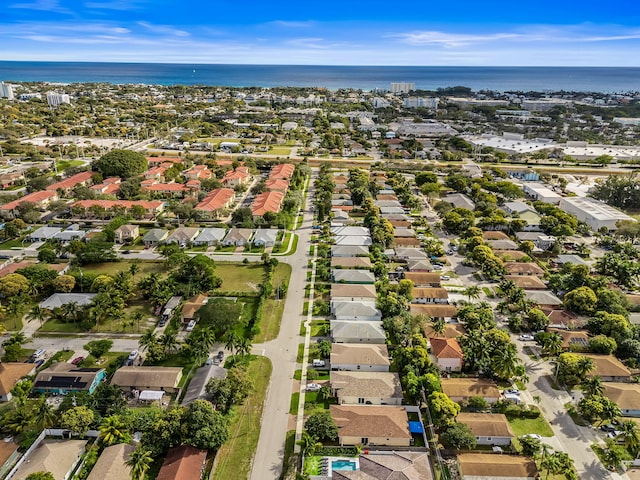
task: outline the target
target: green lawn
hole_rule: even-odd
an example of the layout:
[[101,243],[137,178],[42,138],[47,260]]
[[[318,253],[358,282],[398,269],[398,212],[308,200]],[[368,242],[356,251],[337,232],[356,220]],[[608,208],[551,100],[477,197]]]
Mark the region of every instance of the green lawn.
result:
[[264,402],[271,375],[272,367],[270,360],[265,357],[253,357],[247,371],[254,384],[254,390],[242,406],[234,407],[234,414],[231,422],[229,439],[220,449],[217,454],[217,465],[211,479],[225,480],[231,478],[243,479],[249,477],[252,461],[259,438]]
[[283,465],[283,470],[280,479],[289,478],[288,476],[296,467],[294,458],[292,458],[294,450],[295,444],[295,430],[287,431],[286,437],[284,454]]
[[263,308],[263,313],[260,325],[260,331],[254,339],[254,343],[263,343],[275,339],[279,333],[285,302],[284,300],[277,300],[269,299],[265,301]]
[[291,275],[291,265],[283,263],[279,263],[276,268],[273,274],[272,281],[274,288],[284,283],[288,283]]
[[56,166],[59,172],[61,172],[67,170],[68,168],[81,166],[85,163],[81,160],[65,160],[57,162]]
[[277,147],[269,150],[268,154],[275,155],[282,155],[286,156],[290,155],[291,151],[291,148]]
[[14,248],[21,248],[25,246],[22,242],[20,238],[16,239],[9,240],[1,243],[0,244],[0,249],[3,250],[10,250]]
[[[129,271],[130,266],[133,262],[118,261],[120,262],[111,262],[99,264],[94,264],[83,266],[81,269],[83,273],[88,273],[112,275],[112,276],[122,271]],[[143,277],[153,272],[163,275],[168,270],[163,262],[156,262],[142,261],[135,263],[138,265],[139,269],[134,278],[135,283]]]
[[290,409],[289,413],[292,415],[297,415],[299,403],[300,401],[300,393],[298,392],[294,392],[291,397],[290,405]]
[[544,437],[552,437],[554,434],[551,428],[544,418],[541,415],[540,417],[533,419],[518,418],[509,420],[509,422],[513,431],[516,436],[520,436],[533,433],[538,434]]
[[262,283],[265,272],[265,267],[261,264],[222,263],[218,262],[216,265],[216,275],[222,278],[223,282],[218,291],[223,292],[227,291],[232,292],[258,293],[259,287]]
[[41,332],[70,333],[79,333],[85,331],[81,328],[79,323],[73,323],[71,322],[67,323],[54,320],[50,319],[44,323],[44,325],[38,330]]
[[122,356],[128,356],[130,352],[107,352],[101,359],[100,363],[96,363],[96,359],[91,355],[87,356],[81,363],[82,367],[89,368],[98,367],[102,368],[106,368],[110,364],[115,361]]

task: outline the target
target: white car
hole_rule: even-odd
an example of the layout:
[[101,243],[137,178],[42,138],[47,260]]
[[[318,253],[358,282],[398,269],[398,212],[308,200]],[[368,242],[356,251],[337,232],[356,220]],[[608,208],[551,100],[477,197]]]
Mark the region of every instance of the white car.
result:
[[306,385],[306,391],[311,392],[316,392],[320,390],[321,389],[321,385],[316,383],[310,383]]
[[450,280],[450,276],[448,275],[442,275],[441,278],[441,280]]
[[537,434],[527,434],[522,436],[538,440],[542,440],[542,439],[541,435]]
[[517,338],[521,341],[534,341],[535,339],[533,335],[526,334],[522,334]]

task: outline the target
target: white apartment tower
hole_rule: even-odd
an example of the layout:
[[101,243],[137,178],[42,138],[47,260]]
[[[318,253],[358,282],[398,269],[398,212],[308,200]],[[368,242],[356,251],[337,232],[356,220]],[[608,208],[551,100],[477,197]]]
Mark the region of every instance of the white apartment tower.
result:
[[391,85],[391,93],[396,94],[403,94],[408,93],[415,90],[415,83],[403,82],[392,82]]
[[0,98],[6,98],[10,100],[14,100],[13,86],[4,82],[0,82]]
[[70,102],[70,98],[68,94],[61,94],[54,92],[48,92],[46,95],[48,105],[51,107],[56,107],[64,103],[69,104]]

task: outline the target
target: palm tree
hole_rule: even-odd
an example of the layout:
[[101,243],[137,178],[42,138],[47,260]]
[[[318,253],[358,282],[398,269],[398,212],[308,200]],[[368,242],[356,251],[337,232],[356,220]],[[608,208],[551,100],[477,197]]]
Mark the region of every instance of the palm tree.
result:
[[495,352],[491,360],[491,366],[493,371],[499,378],[507,380],[512,378],[516,374],[519,361],[516,348],[514,344],[508,343],[503,350],[499,350]]
[[142,311],[139,310],[134,312],[131,318],[132,322],[137,325],[137,331],[139,334],[140,330],[140,322],[144,319],[145,315]]
[[129,269],[129,273],[133,278],[138,273],[140,268],[138,264],[136,263],[131,263]]
[[31,414],[36,418],[35,423],[39,430],[50,428],[54,425],[56,418],[56,413],[51,406],[47,403],[46,398],[43,394],[39,400]]
[[237,355],[243,356],[243,357],[250,354],[252,346],[251,342],[246,338],[242,337],[243,338],[240,338],[236,346],[236,351]]
[[556,333],[552,334],[543,336],[542,345],[542,353],[548,355],[558,355],[562,350],[562,345],[563,341],[561,336]]
[[143,334],[139,340],[139,345],[142,350],[148,349],[150,346],[158,342],[158,338],[154,332],[154,329],[149,329]]
[[4,425],[7,429],[15,434],[20,434],[31,425],[33,418],[32,412],[27,410],[26,405],[19,403],[16,409],[5,416],[4,421]]
[[51,313],[46,309],[36,304],[29,311],[26,316],[27,321],[31,321],[35,320],[39,321],[41,326],[42,326]]
[[475,300],[479,299],[482,291],[480,287],[477,285],[472,285],[470,286],[465,288],[464,291],[464,295],[468,297],[469,301],[470,302],[471,302],[473,298]]
[[130,441],[130,437],[127,426],[120,416],[116,415],[112,415],[103,419],[99,427],[100,436],[105,444],[109,445],[117,443],[127,443]]
[[598,376],[592,376],[594,377],[584,379],[581,383],[582,391],[588,396],[599,396],[603,395],[604,391],[604,387],[601,378]]
[[301,454],[304,456],[309,455],[313,455],[317,449],[322,447],[322,443],[316,442],[316,439],[307,432],[303,430],[301,438],[297,443],[301,448]]
[[541,467],[546,469],[546,477],[548,477],[550,473],[556,474],[560,473],[562,467],[562,463],[558,457],[554,452],[552,455],[548,455],[541,460]]
[[620,431],[622,432],[622,436],[624,440],[624,445],[631,454],[636,458],[640,452],[640,428],[637,423],[632,420],[625,420],[620,426]]
[[131,480],[142,480],[146,472],[149,468],[153,461],[152,452],[141,447],[138,447],[131,455],[129,460],[125,463],[131,468]]
[[176,348],[179,344],[176,338],[178,334],[174,333],[165,333],[159,337],[158,342],[164,347],[165,353],[172,353]]
[[21,345],[27,342],[27,338],[25,334],[22,332],[15,332],[2,344],[5,345],[19,344]]
[[582,356],[577,360],[577,366],[578,370],[583,377],[584,378],[590,372],[595,368],[594,360],[588,357]]
[[607,421],[610,422],[617,418],[621,416],[621,411],[619,407],[618,407],[616,403],[610,400],[605,397],[604,401],[602,403],[603,411],[601,415],[601,418],[603,422]]
[[237,348],[240,338],[235,332],[230,332],[227,336],[225,346],[232,354],[233,355]]
[[446,330],[446,321],[442,318],[437,318],[436,320],[432,321],[432,328],[435,334],[439,335],[443,335]]

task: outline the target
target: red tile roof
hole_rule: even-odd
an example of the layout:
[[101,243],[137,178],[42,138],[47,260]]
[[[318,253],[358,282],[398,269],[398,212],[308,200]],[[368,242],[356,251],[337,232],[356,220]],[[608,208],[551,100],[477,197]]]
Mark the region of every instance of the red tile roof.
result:
[[28,202],[38,204],[44,201],[47,201],[57,196],[57,192],[55,190],[51,191],[45,190],[28,194],[21,198],[5,204],[0,207],[0,210],[9,211],[13,210],[17,207],[24,202]]
[[254,216],[261,216],[268,212],[277,213],[280,209],[284,197],[284,193],[276,191],[268,191],[260,194],[255,198],[251,206],[252,214]]
[[191,480],[200,479],[202,474],[207,455],[207,451],[198,449],[191,446],[184,445],[170,449],[157,476],[157,480]]
[[225,188],[213,189],[195,208],[195,210],[214,211],[225,207],[230,200],[234,197],[235,193],[233,189]]
[[273,167],[269,175],[269,179],[275,179],[279,178],[284,179],[290,179],[296,167],[292,164],[280,164]]
[[244,180],[250,177],[250,174],[246,172],[240,171],[237,168],[236,170],[227,172],[221,181],[223,184],[226,183],[231,180]]
[[189,178],[193,177],[201,179],[208,179],[213,177],[213,172],[205,165],[194,165],[193,167],[183,172],[184,175]]
[[91,206],[98,205],[103,207],[108,210],[116,206],[121,206],[127,209],[129,209],[136,205],[145,208],[145,210],[157,210],[164,205],[161,201],[147,201],[109,200],[82,200],[74,203],[72,206],[80,206],[86,209],[90,208]]
[[154,183],[156,184],[142,186],[142,189],[147,191],[164,192],[179,192],[189,190],[185,185],[177,183]]
[[277,191],[281,191],[286,192],[288,188],[288,184],[287,180],[277,178],[279,179],[270,179],[265,182],[265,186],[267,190]]
[[182,159],[177,157],[146,157],[147,161],[148,161],[149,165],[154,165],[161,164],[166,162],[175,163],[182,163]]
[[458,358],[462,359],[464,357],[463,352],[458,342],[455,338],[439,338],[435,337],[429,339],[432,352],[436,358]]
[[94,174],[93,172],[88,171],[86,172],[81,172],[77,174],[65,179],[61,181],[48,186],[45,190],[52,191],[57,191],[58,189],[67,190],[79,184],[89,181]]

